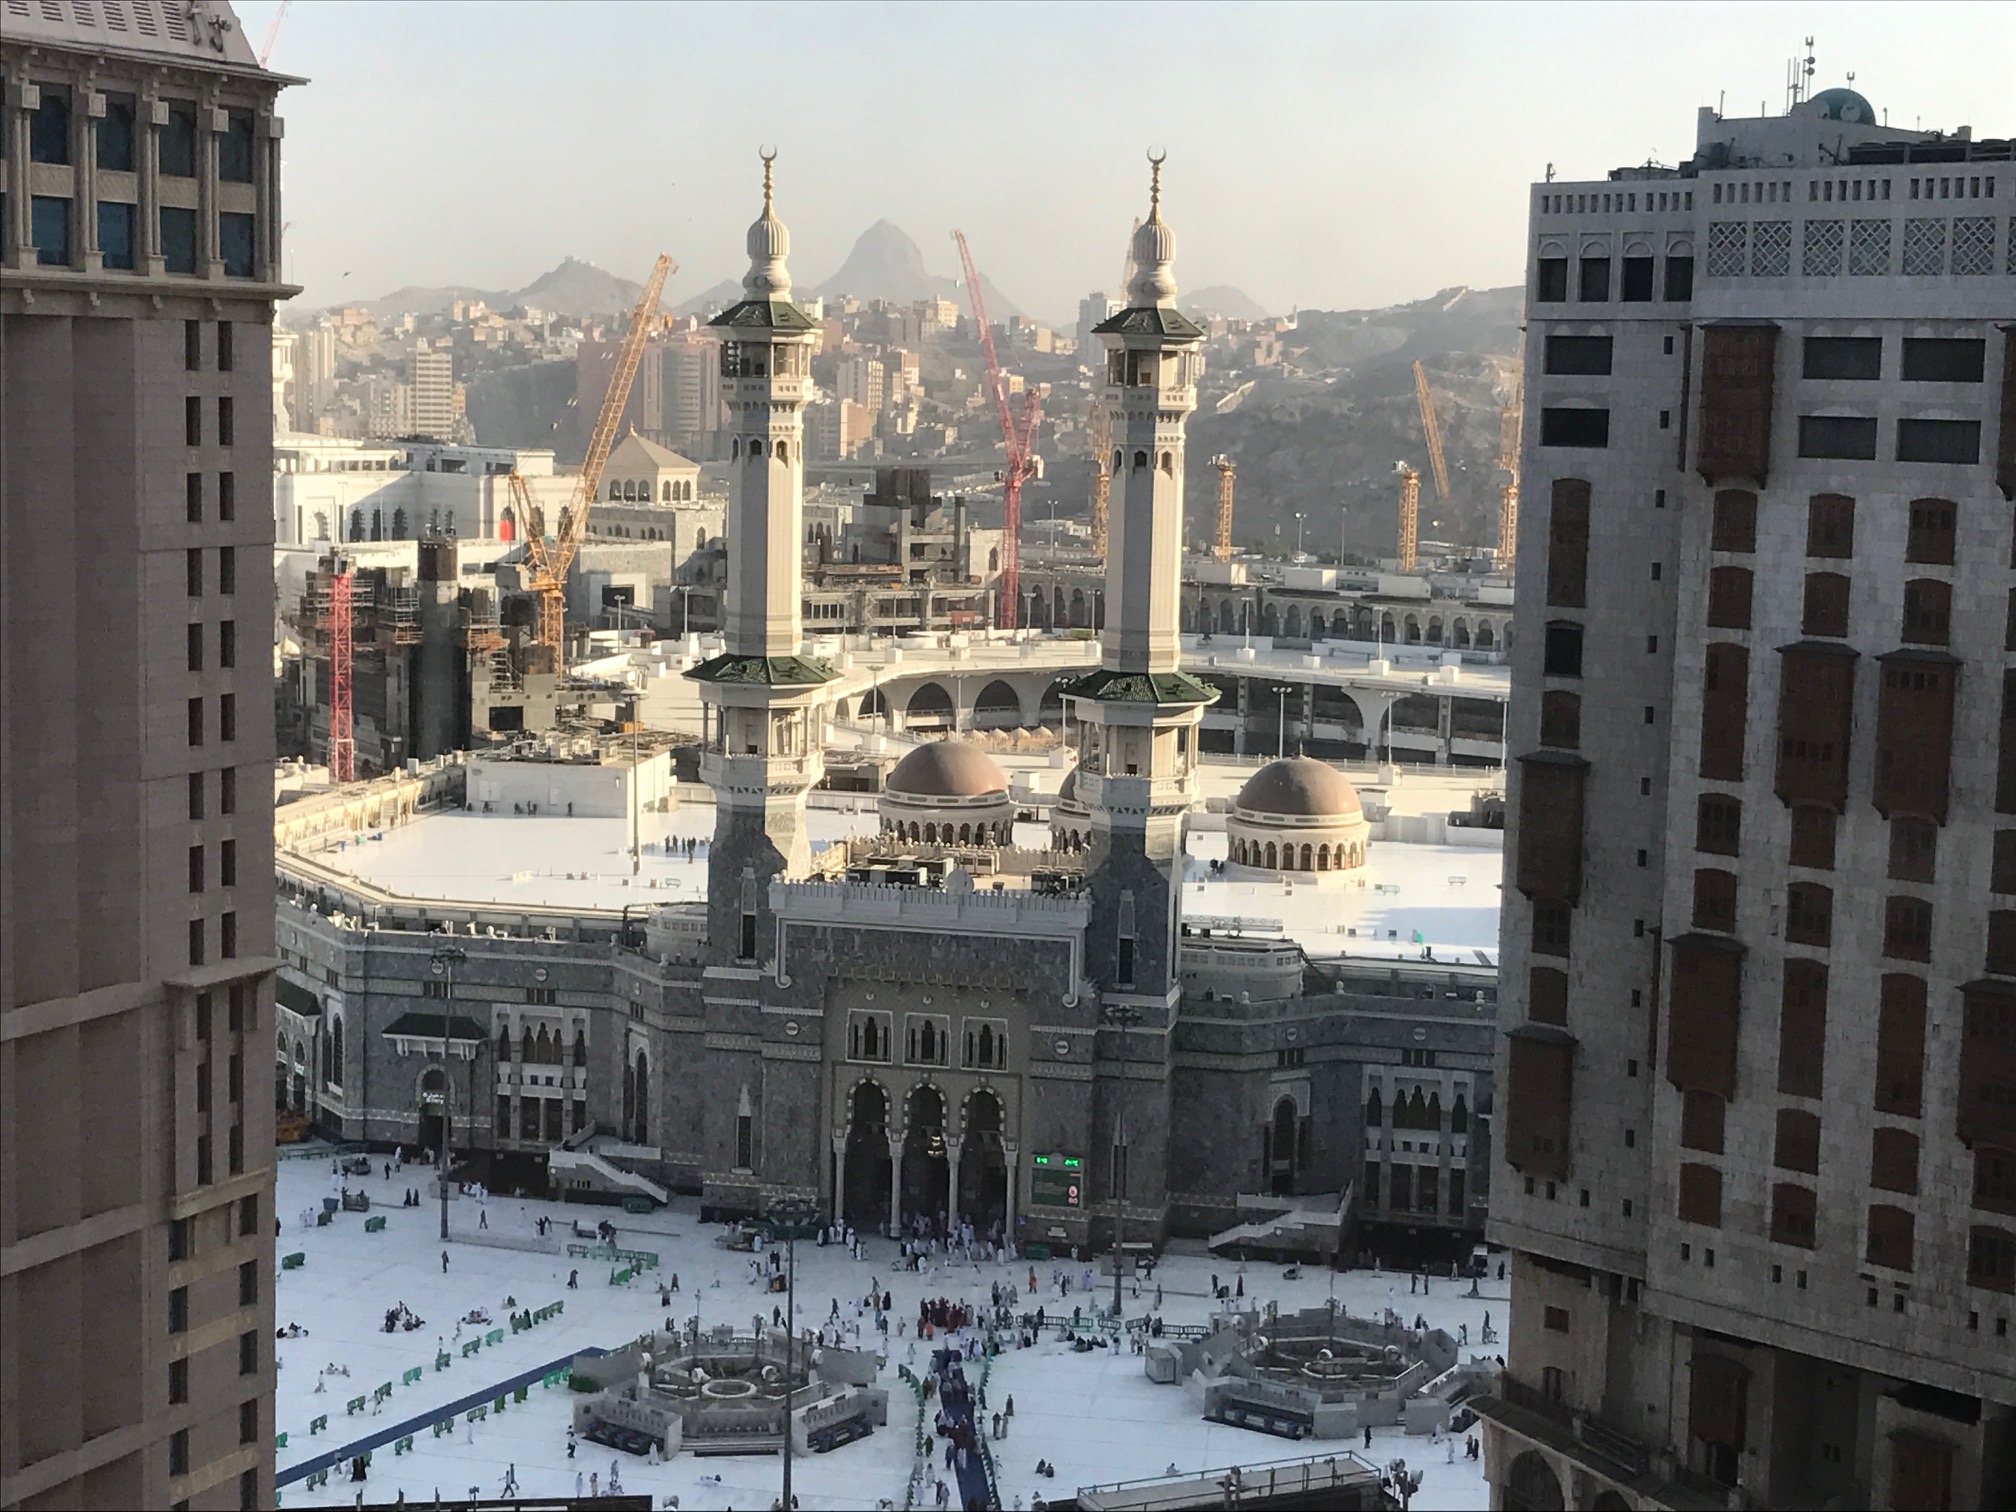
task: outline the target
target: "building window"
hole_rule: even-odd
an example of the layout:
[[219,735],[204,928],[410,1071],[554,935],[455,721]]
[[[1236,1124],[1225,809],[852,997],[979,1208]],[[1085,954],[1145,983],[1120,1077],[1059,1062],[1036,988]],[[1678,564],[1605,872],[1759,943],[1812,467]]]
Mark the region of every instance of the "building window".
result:
[[[241,1376],[256,1374],[258,1369],[258,1335],[252,1331],[239,1334],[238,1345],[239,1360],[238,1369]],[[249,1403],[245,1405],[257,1406]]]
[[29,115],[29,156],[32,163],[66,165],[71,162],[70,130],[71,120],[71,101],[69,88],[57,85],[41,84],[39,103]]
[[1748,568],[1736,566],[1717,566],[1711,568],[1706,622],[1710,627],[1744,629],[1750,628],[1752,603],[1752,574]]
[[168,1311],[167,1326],[169,1334],[178,1334],[186,1332],[188,1327],[188,1290],[186,1286],[172,1288],[168,1297]]
[[1831,917],[1832,889],[1818,883],[1796,882],[1787,887],[1785,936],[1789,943],[1825,946],[1831,942]]
[[48,266],[67,266],[71,260],[70,239],[70,199],[49,196],[33,196],[31,200],[31,234],[38,264]]
[[1546,337],[1544,361],[1546,373],[1556,375],[1583,375],[1606,376],[1612,373],[1612,337],[1605,335],[1550,335]]
[[171,102],[167,103],[167,121],[158,127],[158,171],[164,177],[193,178],[196,174],[196,109],[193,102]]
[[171,1405],[187,1404],[189,1397],[189,1371],[187,1358],[170,1360],[168,1370],[168,1400]]
[[1571,908],[1565,903],[1549,899],[1536,899],[1533,905],[1532,938],[1531,948],[1535,954],[1556,957],[1565,957],[1569,954],[1572,912]]
[[248,213],[222,212],[219,216],[219,255],[226,277],[251,278],[254,273],[254,216]]
[[239,1440],[242,1446],[256,1443],[259,1437],[260,1415],[258,1399],[254,1398],[242,1402],[240,1407]]
[[1585,257],[1579,260],[1578,275],[1578,297],[1581,302],[1607,302],[1610,298],[1611,264],[1607,257],[1599,258]]
[[1547,303],[1565,303],[1567,299],[1568,278],[1566,257],[1541,257],[1536,261],[1536,302]]
[[1669,255],[1666,260],[1664,286],[1664,297],[1667,302],[1691,302],[1695,259],[1690,255]]
[[1855,504],[1851,497],[1835,494],[1818,494],[1809,499],[1806,555],[1819,558],[1848,558],[1853,556]]
[[186,1476],[189,1472],[189,1429],[180,1429],[172,1433],[169,1440],[168,1466],[171,1476]]
[[1896,459],[1901,462],[1973,465],[1979,461],[1981,428],[1979,421],[1907,418],[1898,420],[1897,431]]
[[1573,750],[1579,747],[1580,699],[1578,694],[1567,690],[1550,689],[1543,692],[1541,706],[1540,741],[1542,745],[1555,748]]
[[908,1015],[906,1019],[906,1060],[912,1064],[945,1065],[949,1059],[949,1020],[940,1016]]
[[1818,637],[1842,638],[1848,635],[1851,581],[1846,575],[1834,573],[1812,573],[1805,578],[1801,633]]
[[130,172],[135,170],[135,135],[136,109],[134,96],[126,94],[109,94],[104,97],[104,113],[96,123],[96,165],[100,170]]
[[1608,446],[1610,411],[1606,408],[1568,407],[1551,407],[1542,409],[1540,445],[1547,447],[1601,449]]
[[219,633],[218,666],[228,669],[235,667],[235,621],[224,621],[218,627]]
[[1881,338],[1808,336],[1803,343],[1803,376],[1808,379],[1843,380],[1879,380],[1881,376],[1882,343]]
[[1877,453],[1877,420],[1871,417],[1801,415],[1798,419],[1798,454],[1801,458],[1825,459],[1874,460]]
[[235,740],[235,694],[223,694],[219,700],[219,740],[227,742]]
[[1636,257],[1626,256],[1622,261],[1621,297],[1624,302],[1648,302],[1652,300],[1654,287],[1654,260],[1650,256]]
[[1572,622],[1554,621],[1546,625],[1543,667],[1545,676],[1579,678],[1582,674],[1583,626]]
[[1984,380],[1985,342],[1982,338],[1922,338],[1906,337],[1903,342],[1902,369],[1901,376],[1904,381],[1979,383]]
[[1697,825],[1696,848],[1706,852],[1732,856],[1739,854],[1742,807],[1740,799],[1717,793],[1703,793],[1697,801]]
[[230,396],[218,398],[218,445],[226,447],[233,446],[235,435],[235,402]]
[[1737,899],[1737,879],[1733,872],[1716,869],[1698,869],[1694,876],[1692,921],[1695,928],[1733,934],[1736,927]]
[[187,743],[191,748],[200,747],[204,744],[204,723],[203,702],[200,696],[190,698],[187,702]]
[[1934,878],[1938,826],[1930,820],[1899,815],[1891,820],[1888,876],[1894,880],[1931,883]]
[[228,182],[252,183],[254,176],[254,119],[251,110],[234,108],[226,111],[226,126],[218,141],[219,179]]
[[[1896,895],[1886,900],[1883,954],[1888,958],[1929,962],[1932,930],[1932,905],[1929,900],[1910,895]],[[1895,843],[1893,835],[1893,866],[1895,859]],[[1929,870],[1929,854],[1924,863]]]
[[220,320],[216,328],[217,354],[216,368],[221,372],[233,371],[235,358],[234,338],[233,334],[234,326],[230,320]]
[[887,1062],[890,1054],[890,1032],[888,1015],[876,1013],[854,1013],[849,1018],[849,1059]]
[[964,1066],[968,1069],[1005,1069],[1007,1064],[1008,1038],[1005,1023],[982,1020],[978,1021],[968,1020],[964,1027]]
[[1748,554],[1755,552],[1757,500],[1755,492],[1738,489],[1719,489],[1714,497],[1711,537],[1711,550]]
[[101,200],[98,205],[98,240],[103,267],[131,271],[135,268],[134,238],[137,212],[136,204]]
[[160,241],[164,272],[193,275],[196,271],[196,211],[188,208],[164,207],[159,211]]
[[1879,1020],[1877,1025],[1875,1111],[1911,1118],[1921,1117],[1927,992],[1924,978],[1892,973],[1882,977],[1879,998]]

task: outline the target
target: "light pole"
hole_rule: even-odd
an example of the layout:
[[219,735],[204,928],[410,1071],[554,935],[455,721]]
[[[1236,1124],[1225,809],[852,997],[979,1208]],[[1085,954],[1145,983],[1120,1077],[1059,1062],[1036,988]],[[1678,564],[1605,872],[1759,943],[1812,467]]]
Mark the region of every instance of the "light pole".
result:
[[[431,968],[434,974],[445,978],[442,1015],[442,1102],[437,1178],[440,1212],[440,1240],[445,1243],[449,1240],[448,1189],[450,1154],[450,1111],[452,1103],[452,1075],[449,1065],[450,1056],[453,973],[455,966],[467,961],[467,951],[451,945],[436,947],[431,954]],[[473,1105],[474,1081],[472,1068],[472,1101]]]
[[1127,1183],[1127,1144],[1125,1118],[1127,1090],[1128,1034],[1142,1019],[1142,1010],[1133,1004],[1113,1004],[1102,1008],[1101,1019],[1120,1030],[1120,1085],[1113,1150],[1114,1230],[1113,1253],[1114,1279],[1114,1315],[1117,1321],[1121,1312],[1121,1270],[1124,1258],[1124,1207]]
[[1304,512],[1296,512],[1294,516],[1297,526],[1296,560],[1300,560],[1303,553],[1303,532]]
[[785,1403],[783,1442],[781,1507],[787,1512],[794,1507],[792,1487],[793,1451],[792,1403],[795,1390],[794,1372],[796,1331],[795,1296],[795,1244],[800,1230],[817,1222],[819,1211],[815,1203],[802,1197],[780,1197],[769,1206],[768,1221],[774,1238],[781,1230],[786,1244],[787,1271]]
[[1277,737],[1277,759],[1285,758],[1285,711],[1286,697],[1295,690],[1292,685],[1281,684],[1272,686],[1271,690],[1277,694],[1279,701],[1279,725]]

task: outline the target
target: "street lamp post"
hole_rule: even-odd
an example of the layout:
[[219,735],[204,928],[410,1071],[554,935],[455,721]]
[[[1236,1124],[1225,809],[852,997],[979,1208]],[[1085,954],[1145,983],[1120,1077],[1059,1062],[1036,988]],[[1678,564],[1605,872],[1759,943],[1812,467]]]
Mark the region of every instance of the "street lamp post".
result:
[[1277,694],[1279,701],[1279,727],[1277,737],[1277,760],[1285,756],[1285,711],[1286,697],[1294,690],[1293,685],[1272,685],[1272,691]]
[[[453,977],[454,966],[467,961],[467,952],[458,946],[439,946],[431,954],[431,970],[445,981],[442,1016],[442,1102],[437,1180],[440,1212],[440,1240],[445,1243],[449,1239],[448,1192],[450,1153],[449,1121],[452,1096],[452,1075],[449,1065],[450,1054]],[[473,1072],[472,1068],[472,1104],[473,1100]]]
[[1294,516],[1297,526],[1296,560],[1300,560],[1303,553],[1303,524],[1305,516],[1303,512],[1296,512]]
[[800,1229],[817,1222],[819,1210],[816,1204],[806,1198],[782,1197],[770,1204],[768,1219],[774,1235],[781,1228],[785,1237],[787,1265],[785,1404],[782,1455],[782,1486],[781,1507],[787,1512],[794,1507],[792,1484],[793,1456],[793,1409],[796,1331],[795,1292],[795,1244]]
[[1112,1173],[1114,1196],[1114,1229],[1113,1252],[1114,1282],[1114,1315],[1117,1321],[1121,1312],[1121,1271],[1124,1258],[1124,1207],[1127,1183],[1127,1143],[1125,1121],[1127,1089],[1128,1034],[1142,1019],[1142,1010],[1133,1004],[1112,1004],[1102,1009],[1102,1019],[1121,1030],[1121,1077],[1113,1153]]

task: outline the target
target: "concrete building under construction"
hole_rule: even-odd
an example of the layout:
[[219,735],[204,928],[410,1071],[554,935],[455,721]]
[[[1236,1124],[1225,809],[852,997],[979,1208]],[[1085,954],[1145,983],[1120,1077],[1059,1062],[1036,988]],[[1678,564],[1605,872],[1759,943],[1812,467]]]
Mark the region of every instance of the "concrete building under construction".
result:
[[402,567],[354,568],[344,557],[329,555],[311,572],[291,617],[304,654],[289,664],[280,692],[282,736],[319,761],[330,754],[332,704],[340,712],[340,656],[333,656],[338,574],[349,577],[349,721],[358,771],[390,770],[407,761],[484,746],[492,737],[550,730],[556,723],[560,680],[549,652],[532,641],[529,621],[507,625],[495,589],[461,586],[454,540],[419,542],[417,574]]

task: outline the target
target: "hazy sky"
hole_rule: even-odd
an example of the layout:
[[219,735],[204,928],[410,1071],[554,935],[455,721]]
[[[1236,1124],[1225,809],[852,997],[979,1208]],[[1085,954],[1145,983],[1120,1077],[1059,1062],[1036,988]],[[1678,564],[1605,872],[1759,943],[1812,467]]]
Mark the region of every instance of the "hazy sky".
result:
[[[1821,88],[1846,77],[1895,123],[2016,135],[2016,6],[2000,4],[1131,5],[408,3],[297,0],[284,19],[270,67],[312,81],[284,95],[288,271],[309,306],[377,296],[406,283],[518,288],[569,253],[638,280],[661,249],[680,262],[668,303],[743,271],[742,234],[759,205],[758,143],[780,146],[778,208],[793,232],[792,272],[807,287],[833,273],[862,229],[885,216],[912,234],[934,273],[956,272],[950,229],[964,229],[988,278],[1031,314],[1062,320],[1086,290],[1115,286],[1130,222],[1146,209],[1145,147],[1166,146],[1165,213],[1179,236],[1177,278],[1186,289],[1232,283],[1271,308],[1372,306],[1420,297],[1447,285],[1497,286],[1520,277],[1527,185],[1554,163],[1564,178],[1691,153],[1696,108],[1725,94],[1728,114],[1782,109],[1785,62],[1814,33]],[[276,0],[240,0],[239,14],[256,48]]]

